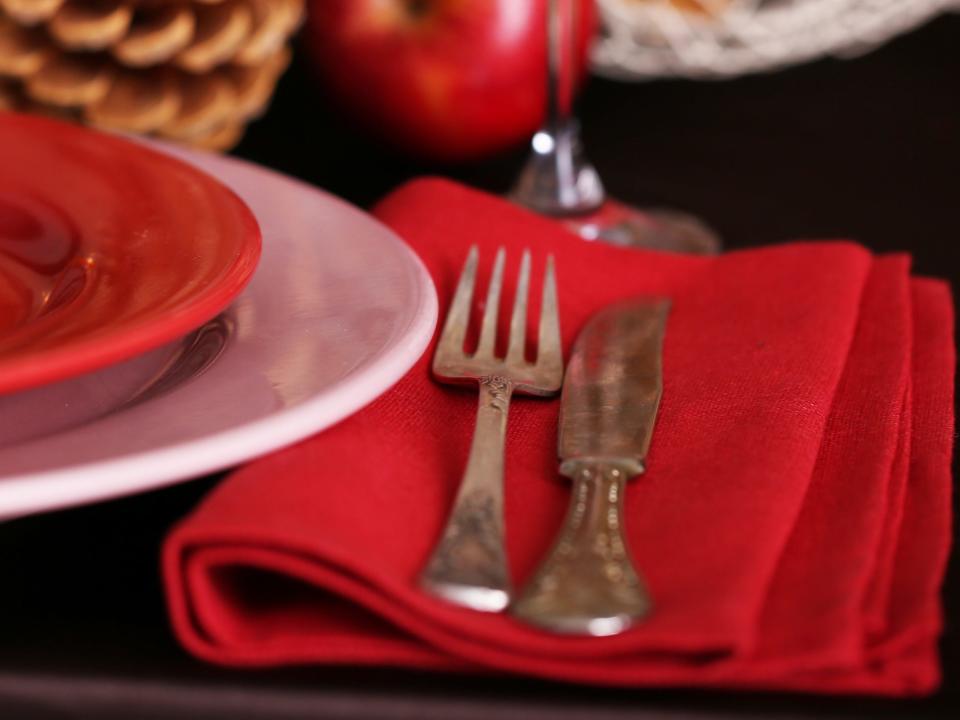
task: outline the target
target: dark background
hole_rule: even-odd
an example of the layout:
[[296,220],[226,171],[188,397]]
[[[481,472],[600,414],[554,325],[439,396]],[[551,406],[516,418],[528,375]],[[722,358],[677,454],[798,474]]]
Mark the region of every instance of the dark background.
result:
[[[464,678],[367,669],[325,668],[256,672],[227,671],[203,665],[180,651],[168,629],[157,572],[158,549],[167,527],[188,512],[220,478],[211,477],[146,495],[0,524],[0,718],[365,718],[617,718],[844,717],[954,718],[960,690],[960,571],[954,558],[947,582],[947,628],[943,642],[944,688],[935,698],[909,701],[577,688],[515,678]],[[878,251],[910,250],[918,272],[960,281],[960,184],[960,17],[951,15],[864,58],[840,62],[827,60],[781,73],[716,83],[664,82],[631,85],[594,79],[580,102],[586,147],[612,194],[631,202],[686,209],[710,221],[732,249],[804,237],[851,237]],[[366,206],[405,179],[422,173],[442,173],[497,192],[507,189],[524,156],[524,150],[470,169],[426,166],[386,152],[338,120],[315,88],[301,56],[282,81],[270,113],[251,128],[236,154],[302,178],[358,204]]]

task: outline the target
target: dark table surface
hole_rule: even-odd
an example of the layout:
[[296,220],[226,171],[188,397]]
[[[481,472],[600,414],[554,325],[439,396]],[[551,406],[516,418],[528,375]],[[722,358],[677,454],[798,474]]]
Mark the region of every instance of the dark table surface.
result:
[[[157,571],[158,548],[168,527],[191,509],[220,478],[211,477],[149,494],[0,524],[0,718],[340,718],[580,718],[895,717],[954,718],[960,689],[960,567],[952,561],[946,588],[947,628],[942,644],[944,687],[938,695],[926,700],[900,701],[687,692],[595,690],[513,678],[469,678],[350,668],[241,672],[213,668],[193,660],[177,646],[168,628]],[[720,83],[665,82],[633,85],[596,80],[580,103],[587,148],[612,193],[630,202],[678,207],[707,218],[733,249],[802,237],[852,237],[879,251],[910,250],[918,272],[960,281],[960,16],[946,17],[866,57],[841,62],[829,60],[777,74]],[[299,57],[281,84],[271,112],[250,129],[237,154],[307,180],[361,205],[369,204],[403,180],[422,173],[443,173],[494,191],[506,190],[523,157],[523,151],[469,169],[426,166],[389,154],[338,121],[315,90]]]

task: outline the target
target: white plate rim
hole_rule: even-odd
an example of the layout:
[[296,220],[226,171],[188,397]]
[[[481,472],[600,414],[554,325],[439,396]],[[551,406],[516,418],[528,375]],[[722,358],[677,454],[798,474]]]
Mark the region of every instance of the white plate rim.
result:
[[[217,161],[241,166],[319,194],[346,212],[362,215],[367,222],[378,224],[408,258],[417,279],[417,301],[406,330],[390,350],[363,363],[331,388],[297,404],[236,427],[196,439],[118,457],[42,471],[0,477],[5,494],[18,493],[16,509],[0,507],[0,520],[4,520],[137,494],[222,471],[293,444],[330,427],[361,409],[391,388],[421,357],[433,336],[438,316],[438,301],[434,284],[421,260],[394,232],[362,210],[318,188],[281,173],[235,157],[216,157]],[[202,163],[203,153],[175,148],[159,142],[148,142],[150,146],[179,158],[205,172],[210,172]],[[86,477],[96,478],[95,489],[80,480]],[[213,175],[229,187],[229,179]]]

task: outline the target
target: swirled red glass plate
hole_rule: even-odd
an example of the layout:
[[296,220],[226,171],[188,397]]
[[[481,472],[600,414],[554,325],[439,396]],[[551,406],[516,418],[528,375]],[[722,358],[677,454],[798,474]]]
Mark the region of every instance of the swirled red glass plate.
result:
[[37,117],[0,112],[0,393],[7,393],[61,380],[124,360],[164,344],[200,326],[225,308],[250,280],[260,254],[260,232],[253,214],[232,191],[191,166],[120,138]]

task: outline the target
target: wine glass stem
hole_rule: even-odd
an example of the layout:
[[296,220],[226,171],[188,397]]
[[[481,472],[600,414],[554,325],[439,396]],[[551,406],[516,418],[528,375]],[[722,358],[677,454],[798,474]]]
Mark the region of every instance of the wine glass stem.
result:
[[596,171],[582,154],[577,120],[572,114],[572,99],[577,76],[576,17],[578,0],[548,0],[546,19],[547,27],[547,112],[544,126],[533,138],[531,155],[512,193],[515,201],[540,213],[557,216],[584,214],[593,211],[604,202],[604,190]]
[[557,128],[570,119],[572,90],[574,71],[574,40],[572,28],[576,20],[573,14],[575,10],[571,0],[548,0],[547,26],[548,54],[548,125]]

